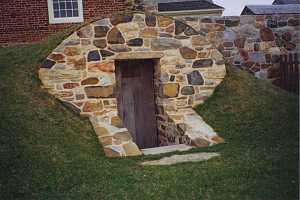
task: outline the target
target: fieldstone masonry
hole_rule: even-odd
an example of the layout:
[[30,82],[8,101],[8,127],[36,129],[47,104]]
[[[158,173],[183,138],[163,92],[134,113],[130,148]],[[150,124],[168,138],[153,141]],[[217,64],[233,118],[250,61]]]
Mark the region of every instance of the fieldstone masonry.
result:
[[203,103],[213,92],[223,79],[226,73],[224,56],[229,62],[245,67],[260,76],[264,71],[276,76],[276,65],[271,64],[278,62],[277,55],[282,52],[299,50],[299,16],[288,16],[279,18],[273,23],[268,22],[274,18],[262,16],[257,17],[225,18],[220,17],[171,19],[167,17],[134,13],[130,14],[117,14],[109,18],[102,19],[87,25],[74,33],[61,43],[43,62],[39,71],[39,75],[44,87],[73,111],[89,118],[108,157],[141,155],[141,151],[133,141],[129,131],[122,125],[122,121],[118,116],[115,86],[116,82],[114,61],[122,59],[156,59],[154,79],[157,113],[157,122],[160,146],[176,144],[185,144],[199,146],[207,146],[223,142],[222,138],[193,111],[193,106]]
[[[279,15],[261,16],[220,17],[179,17],[176,19],[183,21],[195,29],[196,31],[204,33],[207,37],[208,43],[215,46],[222,54],[227,62],[242,68],[250,72],[259,78],[271,80],[276,86],[277,84],[281,73],[279,65],[280,59],[280,55],[292,53],[300,52],[300,15]],[[207,54],[207,51],[201,51],[203,55]],[[200,42],[205,44],[205,39]]]
[[[119,59],[155,59],[156,63],[154,76],[155,84],[155,92],[157,108],[157,121],[160,146],[176,144],[190,144],[198,146],[207,146],[224,141],[193,110],[192,107],[201,103],[212,94],[216,86],[222,81],[226,72],[223,57],[217,49],[207,43],[203,46],[202,39],[208,40],[205,35],[201,35],[189,26],[183,23],[166,17],[140,14],[135,14],[118,14],[108,18],[99,20],[84,27],[74,33],[61,43],[48,57],[43,63],[39,71],[39,75],[44,87],[71,109],[77,113],[89,117],[107,156],[128,156],[141,154],[140,150],[134,142],[128,130],[122,125],[122,121],[118,116],[115,89],[116,82],[114,60]],[[206,55],[202,55],[203,50],[210,52]]]

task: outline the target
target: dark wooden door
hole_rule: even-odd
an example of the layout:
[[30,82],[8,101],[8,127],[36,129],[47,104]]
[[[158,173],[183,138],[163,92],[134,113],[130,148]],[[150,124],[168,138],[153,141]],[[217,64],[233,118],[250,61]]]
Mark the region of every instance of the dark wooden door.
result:
[[123,124],[130,132],[134,140],[139,147],[140,148],[149,148],[158,146],[158,141],[155,111],[154,86],[153,78],[154,70],[154,64],[153,60],[144,59],[146,60],[132,60],[116,61],[117,95],[119,116],[123,120]]

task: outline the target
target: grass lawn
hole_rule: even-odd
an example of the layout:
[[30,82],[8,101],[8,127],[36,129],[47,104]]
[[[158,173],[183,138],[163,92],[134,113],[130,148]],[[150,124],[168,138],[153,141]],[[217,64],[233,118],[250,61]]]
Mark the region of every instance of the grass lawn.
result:
[[44,90],[40,88],[40,83],[37,76],[38,63],[64,38],[65,33],[60,33],[41,43],[0,48],[0,200],[19,199],[64,199],[85,199],[164,199],[243,200],[298,200],[298,149],[299,145],[298,124],[298,100],[297,96],[281,90],[264,81],[257,80],[245,72],[229,67],[226,79],[217,89],[214,95],[202,106],[196,108],[197,112],[225,138],[226,143],[209,148],[194,149],[189,152],[212,151],[221,152],[222,156],[205,162],[181,164],[170,166],[153,166],[143,167],[138,165],[136,161],[152,158],[159,158],[159,156],[126,158],[109,158],[105,157],[88,120],[80,118],[66,109]]

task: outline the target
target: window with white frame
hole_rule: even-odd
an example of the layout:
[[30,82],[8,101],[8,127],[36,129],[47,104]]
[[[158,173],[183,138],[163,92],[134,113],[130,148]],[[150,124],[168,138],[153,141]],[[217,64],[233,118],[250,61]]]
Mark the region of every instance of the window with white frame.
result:
[[82,0],[48,0],[48,7],[49,21],[51,24],[60,23],[68,23],[83,22],[83,11]]

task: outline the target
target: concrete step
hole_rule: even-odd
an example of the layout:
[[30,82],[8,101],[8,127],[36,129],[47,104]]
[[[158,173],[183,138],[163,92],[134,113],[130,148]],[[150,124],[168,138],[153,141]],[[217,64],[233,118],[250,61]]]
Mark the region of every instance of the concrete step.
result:
[[177,151],[187,151],[193,148],[193,146],[191,146],[183,144],[181,144],[177,145],[165,146],[152,148],[144,149],[141,150],[144,155],[151,155],[167,153]]

